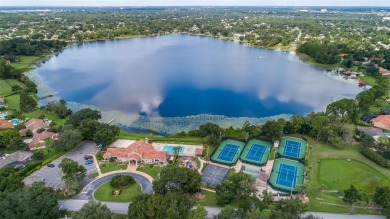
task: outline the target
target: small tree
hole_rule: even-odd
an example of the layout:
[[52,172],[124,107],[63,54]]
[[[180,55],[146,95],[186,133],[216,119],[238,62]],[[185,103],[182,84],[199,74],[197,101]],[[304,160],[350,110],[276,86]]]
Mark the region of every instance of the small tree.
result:
[[117,175],[112,178],[110,182],[110,185],[115,188],[120,189],[128,187],[136,182],[135,181],[133,178],[133,177],[126,175]]
[[353,213],[353,206],[356,202],[364,200],[363,199],[363,194],[357,189],[356,189],[354,185],[350,185],[350,188],[346,190],[344,190],[344,196],[343,201],[351,205],[351,210]]
[[208,211],[205,209],[206,208],[198,204],[197,207],[191,210],[190,210],[189,214],[188,219],[203,219],[207,217]]
[[72,218],[75,219],[111,219],[112,217],[112,213],[110,209],[105,205],[104,205],[99,202],[90,201],[86,203],[85,203],[82,208],[78,211],[72,214]]

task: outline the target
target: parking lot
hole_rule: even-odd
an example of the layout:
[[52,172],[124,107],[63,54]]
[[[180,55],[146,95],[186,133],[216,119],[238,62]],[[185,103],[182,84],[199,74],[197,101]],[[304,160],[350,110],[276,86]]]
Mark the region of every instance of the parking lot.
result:
[[51,163],[55,165],[53,168],[46,166],[43,167],[39,170],[24,179],[25,184],[29,185],[36,181],[44,181],[47,187],[51,187],[57,189],[66,187],[64,183],[61,179],[62,175],[62,171],[58,166],[61,162],[63,158],[68,158],[73,160],[84,166],[87,170],[85,179],[81,183],[83,187],[93,180],[88,177],[91,173],[97,172],[97,169],[94,163],[87,165],[86,164],[84,157],[87,154],[96,154],[99,150],[94,142],[85,142],[75,148],[74,149]]

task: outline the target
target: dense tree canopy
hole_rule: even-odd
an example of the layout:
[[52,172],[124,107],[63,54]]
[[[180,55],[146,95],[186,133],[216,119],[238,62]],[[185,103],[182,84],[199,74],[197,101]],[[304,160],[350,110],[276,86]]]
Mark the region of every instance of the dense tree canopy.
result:
[[57,199],[57,195],[55,191],[51,188],[45,186],[43,182],[36,182],[30,187],[26,187],[7,194],[4,199],[0,199],[0,218],[21,218],[42,219],[46,219],[59,218],[61,213],[58,206]]
[[180,192],[192,194],[196,193],[200,190],[201,180],[199,173],[195,170],[173,166],[169,166],[171,167],[164,168],[160,174],[159,178],[153,181],[153,188],[155,193],[160,194],[164,194],[168,192]]
[[191,199],[187,194],[167,192],[167,193],[163,195],[157,194],[150,195],[146,194],[142,194],[134,198],[132,202],[129,206],[128,213],[128,218],[141,219],[164,219],[168,218],[173,219],[178,219],[187,218],[190,210],[192,206]]
[[234,198],[239,199],[244,199],[244,198],[252,196],[256,192],[256,188],[254,186],[255,181],[254,180],[251,176],[245,173],[235,173],[230,175],[224,180],[222,184],[218,185],[216,188],[217,199],[218,203],[225,204],[227,204],[231,202]]
[[85,204],[84,204],[80,210],[73,213],[72,216],[73,219],[112,219],[112,213],[110,209],[105,205],[98,202],[92,201],[90,201]]

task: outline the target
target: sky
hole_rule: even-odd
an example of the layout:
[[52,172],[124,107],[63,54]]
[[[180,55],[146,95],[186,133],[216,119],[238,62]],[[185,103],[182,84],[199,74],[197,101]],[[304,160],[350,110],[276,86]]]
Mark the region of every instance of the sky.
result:
[[390,0],[0,0],[0,6],[390,6]]

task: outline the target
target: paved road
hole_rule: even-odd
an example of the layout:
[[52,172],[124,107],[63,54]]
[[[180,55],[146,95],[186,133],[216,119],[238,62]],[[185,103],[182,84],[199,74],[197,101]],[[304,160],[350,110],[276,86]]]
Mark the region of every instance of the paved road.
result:
[[24,179],[24,184],[29,185],[36,181],[44,181],[46,186],[51,187],[56,189],[59,188],[64,188],[65,184],[62,180],[62,171],[58,166],[61,162],[63,158],[69,158],[76,161],[87,169],[86,177],[81,181],[81,185],[84,186],[91,182],[93,180],[88,177],[91,173],[97,172],[97,167],[93,164],[86,165],[84,158],[84,155],[89,154],[95,154],[101,149],[96,148],[96,144],[90,141],[86,141],[81,144],[69,152],[57,159],[51,163],[56,166],[52,168],[45,166],[40,169]]
[[[385,219],[386,217],[378,215],[359,215],[337,214],[325,213],[313,212],[309,212],[304,215],[312,214],[318,217],[320,217],[324,219]],[[59,200],[59,202],[58,203],[61,209],[67,209],[72,211],[76,211],[80,209],[82,205],[89,201],[85,200],[77,200],[71,199],[69,200]],[[106,206],[111,209],[112,212],[119,214],[127,214],[128,208],[129,203],[104,202],[101,203],[108,205]],[[222,208],[216,207],[205,207],[208,212],[207,218],[213,218],[213,216],[219,214]]]
[[76,199],[81,200],[92,200],[94,191],[101,185],[109,180],[116,175],[127,175],[132,176],[141,186],[143,194],[144,193],[151,194],[153,193],[152,184],[147,178],[139,174],[135,173],[123,172],[125,173],[115,173],[101,177],[91,182],[86,186],[84,188],[80,195],[76,197]]

